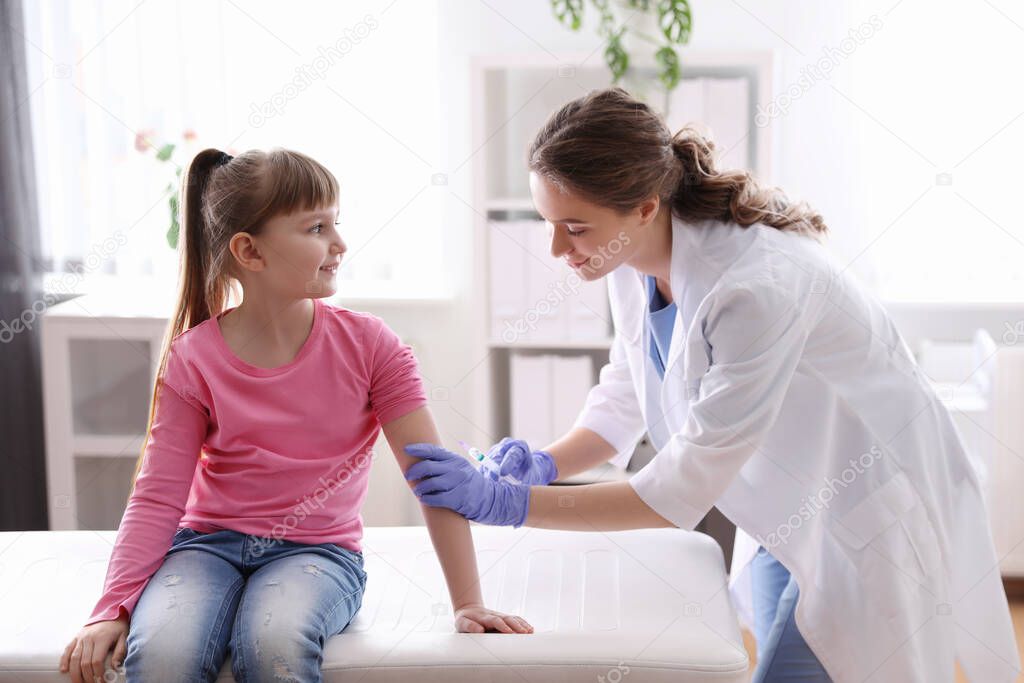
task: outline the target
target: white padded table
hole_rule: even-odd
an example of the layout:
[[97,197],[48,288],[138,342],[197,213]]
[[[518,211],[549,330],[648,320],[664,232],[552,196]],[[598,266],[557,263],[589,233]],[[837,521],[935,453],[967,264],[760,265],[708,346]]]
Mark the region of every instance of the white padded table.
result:
[[[443,578],[424,527],[366,528],[364,542],[365,565],[369,576],[362,609],[347,629],[327,642],[322,667],[324,681],[393,682],[415,675],[415,681],[578,682],[745,682],[748,661],[728,592],[722,552],[714,541],[703,534],[672,529],[605,533],[493,528],[473,525],[485,602],[491,608],[522,615],[536,627],[534,635],[455,634]],[[0,532],[0,681],[38,682],[71,680],[57,670],[60,653],[87,618],[99,596],[116,531],[109,531]],[[227,660],[217,681],[233,681]]]

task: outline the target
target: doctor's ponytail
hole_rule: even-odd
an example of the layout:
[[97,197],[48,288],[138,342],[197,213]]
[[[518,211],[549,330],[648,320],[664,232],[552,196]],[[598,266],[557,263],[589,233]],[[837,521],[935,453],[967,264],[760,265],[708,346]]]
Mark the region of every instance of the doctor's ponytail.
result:
[[745,227],[758,222],[782,230],[804,233],[819,238],[829,230],[821,216],[804,202],[793,203],[780,188],[763,186],[749,171],[740,169],[718,170],[715,163],[715,144],[690,123],[673,136],[657,113],[619,87],[594,91],[569,103],[551,117],[533,140],[528,157],[528,167],[557,185],[598,204],[624,212],[632,210],[655,193],[685,220],[697,221],[711,219],[734,222]]

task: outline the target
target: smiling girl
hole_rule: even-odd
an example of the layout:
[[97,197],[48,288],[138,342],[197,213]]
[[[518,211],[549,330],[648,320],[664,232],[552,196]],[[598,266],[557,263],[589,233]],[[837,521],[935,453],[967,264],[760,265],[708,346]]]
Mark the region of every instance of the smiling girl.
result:
[[[336,293],[335,273],[347,248],[337,229],[338,184],[332,173],[313,159],[290,150],[249,151],[236,157],[208,148],[194,157],[184,178],[180,286],[155,384],[145,444],[114,547],[102,596],[88,621],[64,652],[59,665],[76,682],[103,676],[109,650],[116,667],[123,661],[128,681],[215,680],[229,651],[235,680],[319,680],[324,642],[347,626],[360,607],[367,577],[363,569],[361,507],[366,496],[373,445],[382,429],[403,472],[412,464],[403,447],[412,442],[440,443],[411,350],[378,317],[337,307],[321,299]],[[483,607],[469,523],[452,511],[423,507],[423,514],[445,575],[459,632],[531,633],[532,627],[521,618],[497,613]],[[239,306],[224,308],[234,283],[240,283],[244,296]]]

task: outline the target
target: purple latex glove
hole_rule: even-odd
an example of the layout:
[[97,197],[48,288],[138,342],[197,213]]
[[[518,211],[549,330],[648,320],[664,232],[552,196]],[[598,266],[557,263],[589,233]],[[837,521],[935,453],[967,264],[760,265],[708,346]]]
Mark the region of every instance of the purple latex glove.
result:
[[406,453],[422,460],[411,465],[405,475],[407,481],[420,480],[413,491],[425,505],[448,508],[470,520],[491,525],[519,527],[524,523],[528,513],[530,486],[500,480],[496,481],[485,476],[465,458],[444,448],[426,443],[417,443],[405,446]]
[[500,467],[500,476],[510,475],[524,484],[531,485],[546,485],[558,478],[558,472],[553,457],[546,451],[531,451],[529,445],[523,440],[506,437],[488,450],[487,457],[497,463]]

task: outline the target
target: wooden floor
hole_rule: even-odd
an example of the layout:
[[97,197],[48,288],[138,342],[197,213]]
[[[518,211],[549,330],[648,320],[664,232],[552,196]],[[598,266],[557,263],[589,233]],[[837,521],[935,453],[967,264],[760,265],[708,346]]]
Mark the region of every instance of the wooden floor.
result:
[[[1024,598],[1011,600],[1010,605],[1019,651],[1024,654]],[[749,632],[743,629],[744,644],[750,658],[752,671],[756,662],[756,646],[754,636]],[[958,668],[956,678],[956,683],[972,683],[962,673]],[[1024,683],[1024,674],[1018,678],[1019,683]],[[1024,659],[1022,659],[1020,670],[1024,671]]]

